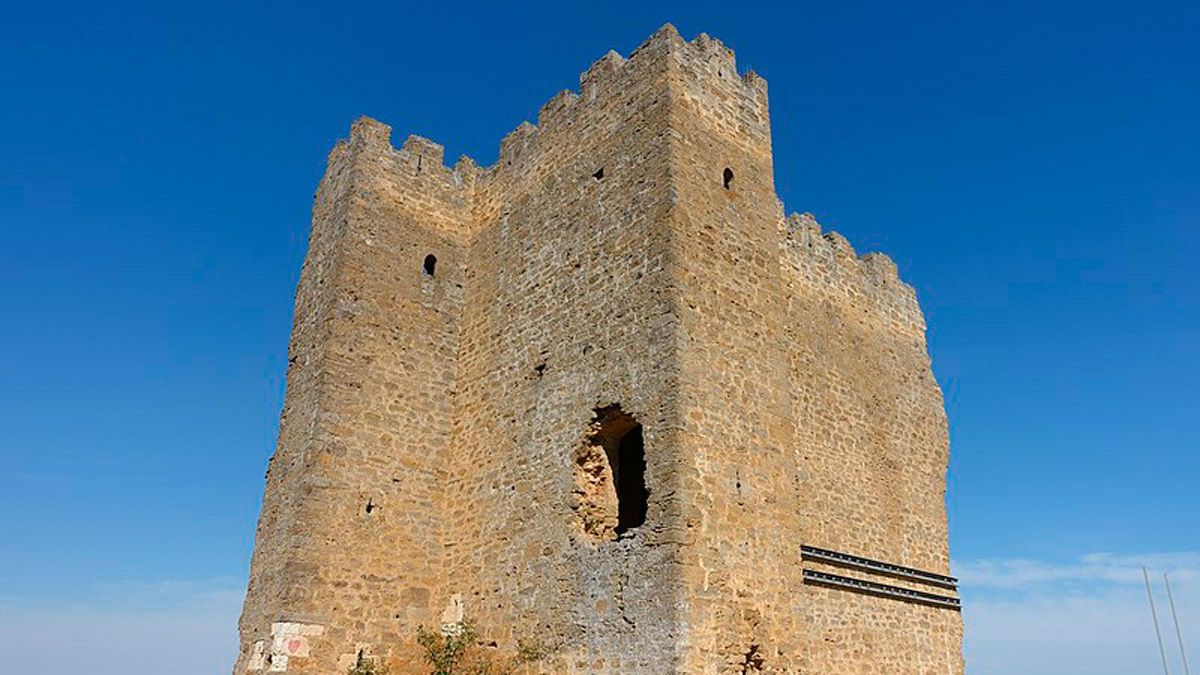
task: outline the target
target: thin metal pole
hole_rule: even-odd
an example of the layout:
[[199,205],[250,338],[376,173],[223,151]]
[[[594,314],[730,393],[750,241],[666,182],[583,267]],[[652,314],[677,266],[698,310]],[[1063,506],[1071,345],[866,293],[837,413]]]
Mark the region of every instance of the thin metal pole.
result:
[[1178,620],[1168,575],[1164,573],[1164,581],[1168,595],[1169,603],[1181,654],[1185,675],[1190,675],[1184,644],[1181,633],[1181,628]]
[[1152,593],[1147,570],[1143,565],[1143,573],[1155,630],[1163,666],[1164,675],[1170,675],[1163,645]]

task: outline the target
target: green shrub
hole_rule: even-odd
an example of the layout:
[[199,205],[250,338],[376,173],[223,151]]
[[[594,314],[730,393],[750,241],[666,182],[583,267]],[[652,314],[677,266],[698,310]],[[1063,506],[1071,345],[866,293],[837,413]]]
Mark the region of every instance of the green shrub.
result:
[[516,653],[507,658],[492,654],[480,646],[478,633],[471,623],[465,622],[458,625],[457,631],[449,632],[433,631],[419,626],[416,639],[425,652],[425,660],[432,667],[431,675],[509,675],[525,665],[540,661],[550,653],[550,649],[540,644],[518,640]]

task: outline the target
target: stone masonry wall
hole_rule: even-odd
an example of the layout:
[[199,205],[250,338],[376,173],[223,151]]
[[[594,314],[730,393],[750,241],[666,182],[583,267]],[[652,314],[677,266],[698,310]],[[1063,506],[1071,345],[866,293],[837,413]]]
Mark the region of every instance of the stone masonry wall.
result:
[[781,673],[793,665],[791,650],[778,650],[797,630],[788,606],[804,588],[784,580],[784,572],[797,566],[794,552],[799,540],[781,537],[781,525],[796,520],[794,490],[780,489],[793,445],[781,302],[786,297],[779,262],[779,205],[775,196],[765,82],[752,73],[739,77],[732,51],[703,35],[682,54],[673,127],[678,130],[672,159],[681,196],[677,222],[684,275],[681,391],[686,422],[682,460],[687,472],[686,490],[691,544],[687,550],[686,587],[693,638],[684,673],[749,672],[765,667]]
[[[414,141],[398,152],[391,147],[386,126],[365,120],[355,124],[350,141],[335,149],[317,197],[310,251],[301,279],[280,444],[271,464],[245,610],[241,619],[242,653],[236,669],[243,671],[322,673],[343,672],[361,647],[412,641],[400,622],[431,622],[433,597],[441,567],[437,470],[449,442],[459,320],[462,306],[461,244],[454,236],[468,210],[453,179],[426,145]],[[436,277],[422,274],[422,258],[432,251],[439,259]]]
[[[279,444],[269,468],[234,672],[344,673],[359,652],[384,659],[396,673],[423,673],[415,629],[468,619],[495,655],[509,654],[520,637],[552,644],[556,651],[535,669],[549,673],[961,673],[961,619],[955,610],[806,584],[805,568],[929,592],[922,584],[800,559],[805,544],[948,575],[944,494],[948,442],[940,392],[932,377],[916,297],[884,255],[857,257],[846,241],[802,215],[785,218],[774,190],[766,82],[753,73],[739,74],[732,51],[704,34],[688,43],[667,25],[626,59],[611,52],[580,76],[579,92],[562,92],[502,141],[498,163],[482,169],[467,157],[447,168],[439,145],[414,136],[395,150],[387,126],[364,118],[333,151],[315,201],[309,253],[301,276]],[[645,519],[628,528],[628,476],[642,473],[635,454],[644,459]]]
[[[897,277],[895,263],[879,253],[860,257],[838,233],[823,233],[811,216],[791,216],[785,226],[783,266],[788,285],[787,324],[798,471],[797,532],[805,544],[861,555],[945,575],[950,574],[945,506],[945,472],[948,459],[948,432],[941,393],[932,374],[924,338],[925,326],[914,291]],[[799,634],[801,672],[853,673],[870,672],[961,673],[961,617],[956,611],[808,586],[794,609],[804,629]],[[945,592],[886,578],[871,580],[927,591]],[[817,570],[846,574],[830,566],[816,566]]]
[[[672,672],[681,624],[678,606],[678,549],[665,529],[674,470],[672,432],[678,425],[672,400],[677,378],[673,352],[677,321],[672,296],[669,214],[667,56],[664,44],[652,41],[625,60],[611,53],[581,77],[581,95],[561,95],[544,108],[537,127],[525,125],[504,141],[498,166],[480,178],[477,196],[484,214],[496,221],[471,242],[466,312],[463,325],[454,455],[448,460],[446,481],[448,545],[452,554],[443,596],[461,595],[466,615],[504,648],[523,636],[565,646],[551,667],[557,672]],[[645,426],[650,526],[628,539],[595,542],[580,531],[574,506],[574,451],[582,445],[597,409],[616,404]]]

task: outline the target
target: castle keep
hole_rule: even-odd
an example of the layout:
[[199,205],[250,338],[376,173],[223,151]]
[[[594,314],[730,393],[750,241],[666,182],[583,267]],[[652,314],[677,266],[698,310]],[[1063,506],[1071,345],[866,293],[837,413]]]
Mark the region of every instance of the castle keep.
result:
[[385,659],[395,673],[424,673],[415,629],[469,620],[498,655],[526,636],[556,647],[534,670],[552,673],[961,673],[961,614],[949,568],[944,494],[949,442],[942,398],[931,372],[918,300],[885,255],[858,256],[846,240],[803,215],[785,216],[774,190],[766,82],[753,73],[739,74],[731,51],[705,34],[689,42],[667,25],[626,59],[611,52],[581,75],[578,93],[562,92],[502,141],[497,164],[482,169],[465,157],[447,169],[441,146],[416,136],[393,148],[389,126],[362,118],[333,150],[315,199],[311,238],[297,293],[285,405],[257,532],[235,673],[344,674],[360,652]]

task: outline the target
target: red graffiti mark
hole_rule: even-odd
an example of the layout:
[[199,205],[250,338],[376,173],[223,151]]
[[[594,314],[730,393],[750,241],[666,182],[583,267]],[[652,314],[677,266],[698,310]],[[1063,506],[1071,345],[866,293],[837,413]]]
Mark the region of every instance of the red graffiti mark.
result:
[[300,651],[303,644],[302,640],[294,638],[287,643],[287,647],[290,654],[294,654]]

